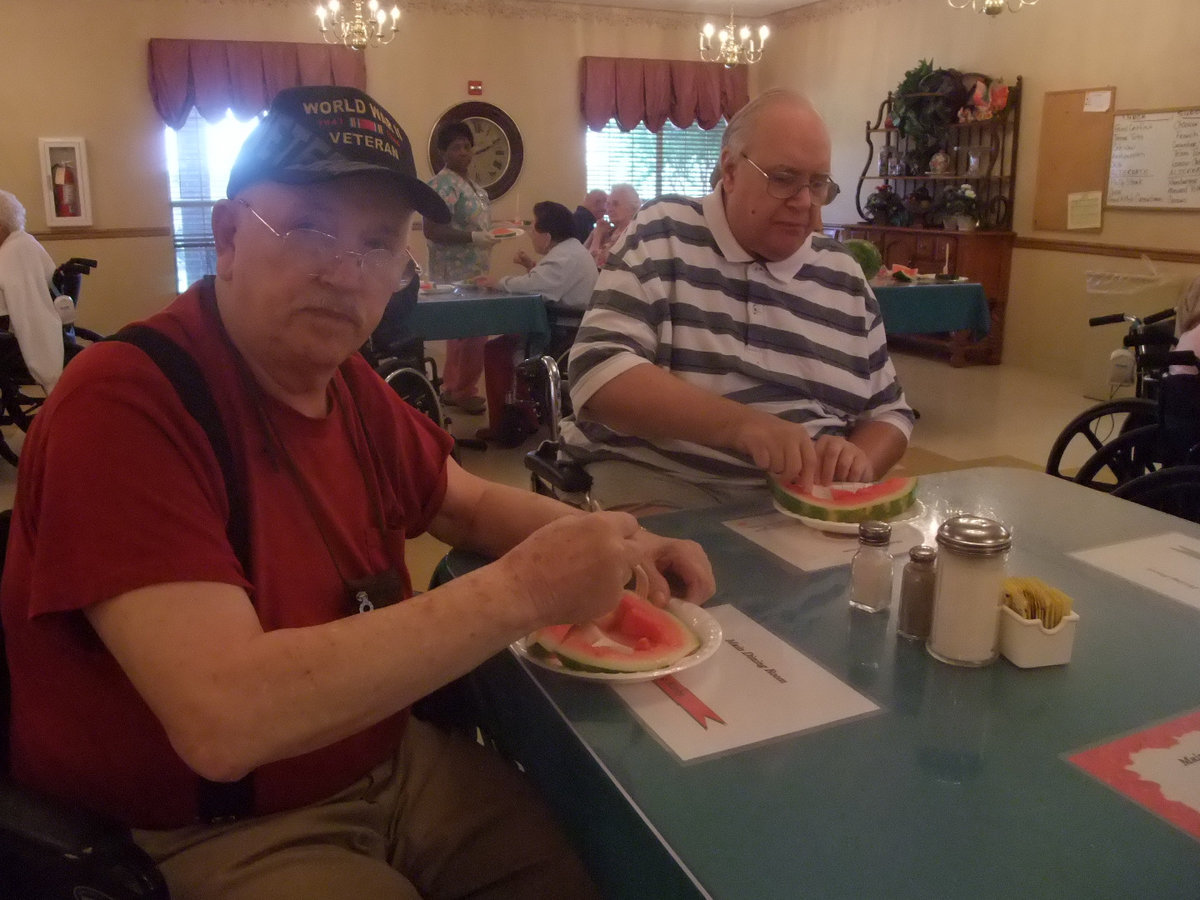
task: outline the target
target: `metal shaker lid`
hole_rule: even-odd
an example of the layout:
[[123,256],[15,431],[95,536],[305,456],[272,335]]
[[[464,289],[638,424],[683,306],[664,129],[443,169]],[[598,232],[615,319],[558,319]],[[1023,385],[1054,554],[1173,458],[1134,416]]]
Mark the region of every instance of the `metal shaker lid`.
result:
[[885,522],[873,520],[869,520],[860,523],[858,527],[858,535],[861,542],[873,545],[886,545],[890,543],[891,535],[891,526]]
[[987,518],[971,516],[957,516],[947,520],[939,527],[936,539],[938,544],[956,552],[983,555],[990,555],[1003,552],[1011,548],[1012,538],[1011,530],[1002,523]]
[[931,562],[935,560],[937,553],[936,548],[923,544],[912,547],[909,552],[910,560],[917,562]]

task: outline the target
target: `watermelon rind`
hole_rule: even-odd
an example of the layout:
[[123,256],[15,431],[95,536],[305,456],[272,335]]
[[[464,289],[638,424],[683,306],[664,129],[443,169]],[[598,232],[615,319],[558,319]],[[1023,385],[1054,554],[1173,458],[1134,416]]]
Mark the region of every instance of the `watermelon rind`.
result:
[[[564,667],[579,671],[599,673],[628,673],[652,671],[668,667],[700,648],[700,639],[690,627],[669,611],[655,606],[637,595],[627,594],[622,598],[619,609],[629,611],[643,627],[652,630],[655,641],[647,647],[618,649],[613,644],[624,646],[634,639],[616,629],[603,633],[594,624],[572,628],[568,626],[549,626],[531,634],[530,649],[537,647],[537,655],[548,654],[556,658]],[[588,643],[597,635],[603,643]]]
[[854,523],[871,520],[886,521],[910,509],[916,501],[917,476],[891,478],[872,485],[864,486],[861,492],[864,496],[863,500],[857,501],[852,497],[845,497],[835,500],[825,500],[809,495],[803,495],[795,485],[784,485],[772,478],[770,484],[774,499],[783,509],[792,514],[820,521],[843,523]]

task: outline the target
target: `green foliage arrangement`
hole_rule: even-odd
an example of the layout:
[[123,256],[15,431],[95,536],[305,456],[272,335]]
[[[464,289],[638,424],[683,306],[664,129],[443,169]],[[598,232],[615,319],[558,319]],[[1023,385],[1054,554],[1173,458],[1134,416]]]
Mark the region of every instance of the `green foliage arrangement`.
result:
[[917,146],[930,152],[947,142],[948,127],[957,122],[959,109],[969,100],[969,93],[963,82],[962,73],[954,69],[934,68],[932,60],[923,59],[913,68],[908,70],[893,93],[892,114],[893,125]]

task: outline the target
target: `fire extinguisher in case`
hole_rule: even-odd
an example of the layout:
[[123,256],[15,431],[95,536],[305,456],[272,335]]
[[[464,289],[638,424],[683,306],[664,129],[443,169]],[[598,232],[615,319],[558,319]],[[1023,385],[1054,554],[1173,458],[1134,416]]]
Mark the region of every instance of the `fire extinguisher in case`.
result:
[[74,167],[66,163],[57,163],[52,168],[53,187],[56,215],[61,218],[76,217],[80,216],[79,200]]

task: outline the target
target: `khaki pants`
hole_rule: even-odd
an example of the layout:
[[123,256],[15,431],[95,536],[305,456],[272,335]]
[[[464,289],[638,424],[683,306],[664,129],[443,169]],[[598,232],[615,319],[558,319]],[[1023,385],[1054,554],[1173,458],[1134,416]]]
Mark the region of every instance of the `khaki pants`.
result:
[[134,839],[160,864],[174,900],[277,898],[304,900],[398,898],[590,898],[599,896],[544,804],[523,777],[496,755],[474,743],[413,718],[398,754],[344,791],[320,803],[284,813],[218,826],[195,825],[168,831],[134,830]]

